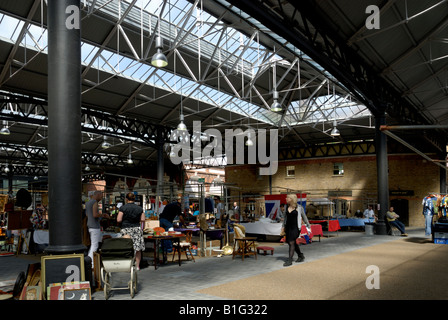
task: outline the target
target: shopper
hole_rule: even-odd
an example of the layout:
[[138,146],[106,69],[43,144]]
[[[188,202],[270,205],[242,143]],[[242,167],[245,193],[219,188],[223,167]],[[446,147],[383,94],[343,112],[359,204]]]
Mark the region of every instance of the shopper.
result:
[[389,211],[386,213],[386,217],[390,225],[394,226],[400,231],[402,236],[407,236],[406,232],[405,231],[405,226],[401,221],[397,220],[399,217],[399,215],[394,212],[394,207],[390,207]]
[[215,223],[218,228],[219,228],[223,227],[222,222],[223,222],[224,214],[224,206],[222,202],[221,201],[219,196],[215,196],[214,199],[216,209],[215,218]]
[[234,202],[233,205],[233,209],[234,217],[233,217],[236,221],[240,221],[240,214],[239,216],[240,207],[239,207],[237,202]]
[[432,235],[432,227],[434,211],[434,203],[433,199],[435,199],[435,195],[429,195],[423,199],[423,204],[422,202],[423,208],[423,214],[425,218],[425,235],[428,236]]
[[281,203],[283,204],[280,204],[280,208],[279,209],[276,217],[276,221],[281,221],[279,222],[283,221],[286,214],[286,208],[285,204]]
[[130,236],[133,242],[133,246],[135,253],[135,263],[138,271],[140,268],[140,263],[142,256],[142,252],[145,248],[141,223],[145,221],[145,215],[143,209],[139,206],[135,204],[135,194],[131,192],[126,195],[126,204],[120,207],[117,217],[117,223],[121,223],[121,230],[120,232],[122,236],[126,235]]
[[102,242],[102,238],[99,218],[103,217],[107,218],[110,217],[106,214],[100,214],[99,211],[98,202],[102,200],[104,194],[100,191],[97,190],[90,196],[90,200],[86,204],[87,225],[90,237],[90,247],[87,255],[91,258],[92,266],[93,268],[93,253],[97,251],[100,243]]
[[295,262],[301,262],[305,260],[305,256],[301,252],[296,240],[300,236],[302,221],[304,221],[306,226],[309,231],[310,229],[310,225],[302,206],[298,204],[298,200],[296,194],[291,194],[287,196],[286,201],[288,206],[285,212],[283,223],[282,234],[284,233],[286,237],[286,241],[289,246],[289,255],[288,259],[284,264],[284,266],[291,266],[294,254],[294,250],[298,254],[298,258]]

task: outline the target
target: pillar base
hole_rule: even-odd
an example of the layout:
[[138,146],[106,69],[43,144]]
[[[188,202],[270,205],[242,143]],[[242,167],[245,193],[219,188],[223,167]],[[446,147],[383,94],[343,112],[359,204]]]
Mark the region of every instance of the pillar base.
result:
[[58,255],[67,254],[80,253],[84,253],[87,249],[84,245],[80,244],[81,245],[49,245],[44,251],[45,254],[51,254]]
[[377,221],[376,226],[376,234],[379,235],[387,235],[387,227],[385,222],[383,221]]

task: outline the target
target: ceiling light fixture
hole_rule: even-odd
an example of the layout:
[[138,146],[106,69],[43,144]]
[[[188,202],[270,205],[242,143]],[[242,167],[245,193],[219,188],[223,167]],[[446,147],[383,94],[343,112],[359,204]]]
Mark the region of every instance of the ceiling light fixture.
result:
[[133,161],[131,155],[131,143],[129,146],[129,153],[127,161],[128,164],[133,164]]
[[245,144],[247,146],[253,146],[253,141],[251,140],[251,136],[249,131],[248,136],[248,138]]
[[156,38],[156,43],[155,48],[156,46],[157,51],[153,56],[151,62],[151,63],[154,67],[161,68],[165,67],[168,65],[168,61],[166,56],[164,55],[162,51],[163,47],[163,41],[160,35]]
[[182,114],[180,114],[180,122],[177,127],[177,130],[182,131],[186,131],[187,129],[187,128],[183,121],[184,121],[184,115]]
[[340,132],[339,131],[337,128],[337,123],[335,119],[333,122],[333,128],[330,134],[332,136],[340,136]]
[[282,107],[280,103],[278,102],[279,96],[277,89],[276,78],[276,62],[274,62],[273,69],[273,103],[271,106],[270,110],[274,112],[278,112],[282,111]]
[[3,121],[3,126],[1,130],[0,128],[0,134],[3,135],[10,135],[10,130],[9,130],[7,121]]
[[112,146],[107,140],[106,136],[104,136],[103,140],[103,144],[102,142],[101,146],[103,149],[107,149],[111,147]]
[[282,111],[282,107],[281,105],[278,101],[278,92],[276,91],[273,92],[273,97],[274,101],[271,106],[271,108],[270,110],[274,112],[278,112]]
[[[182,131],[186,131],[187,129],[187,128],[183,121],[184,121],[183,108],[183,96],[181,92],[180,96],[181,98],[180,113],[180,117],[179,115],[180,121],[180,122],[177,127],[177,130]],[[181,85],[182,87],[182,82]]]

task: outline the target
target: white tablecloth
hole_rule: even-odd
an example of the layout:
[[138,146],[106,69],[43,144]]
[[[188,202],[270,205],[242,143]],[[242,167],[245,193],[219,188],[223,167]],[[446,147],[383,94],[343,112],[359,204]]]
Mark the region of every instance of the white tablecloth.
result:
[[[35,230],[33,235],[33,239],[36,244],[44,244],[48,245],[49,243],[49,231],[47,230]],[[121,235],[120,233],[106,232],[102,232],[102,235],[109,235],[113,238],[120,237]]]
[[245,227],[246,233],[253,234],[261,234],[279,236],[282,228],[282,223],[274,223],[266,221],[256,221],[252,223],[240,223],[241,225]]
[[33,239],[36,244],[49,244],[49,231],[47,230],[35,230],[33,235]]

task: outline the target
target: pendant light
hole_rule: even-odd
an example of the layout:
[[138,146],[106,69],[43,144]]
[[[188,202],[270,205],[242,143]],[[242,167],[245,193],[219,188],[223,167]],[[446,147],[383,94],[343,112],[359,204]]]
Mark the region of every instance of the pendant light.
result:
[[[186,131],[187,129],[186,125],[184,123],[183,106],[183,94],[181,91],[180,96],[181,98],[180,113],[179,119],[180,117],[180,122],[177,127],[177,130],[182,131]],[[182,83],[181,81],[181,85],[182,87]]]
[[163,39],[161,38],[161,34],[160,30],[161,26],[161,18],[159,13],[158,22],[158,35],[156,38],[155,47],[157,51],[153,56],[151,61],[151,65],[158,68],[162,68],[167,66],[168,65],[168,61],[166,56],[164,55],[162,51],[163,47]]
[[166,56],[164,55],[162,51],[163,47],[163,43],[162,39],[159,33],[159,35],[156,39],[156,43],[155,48],[156,46],[157,51],[153,56],[151,62],[151,63],[154,67],[161,68],[165,67],[168,65],[168,61]]
[[107,149],[111,147],[112,146],[107,140],[106,136],[104,136],[102,146],[101,144],[102,149]]
[[337,128],[337,123],[335,119],[333,122],[333,128],[330,134],[330,135],[335,137],[336,136],[340,136],[340,133],[338,129]]
[[10,130],[9,130],[7,121],[4,120],[3,122],[3,126],[1,130],[0,128],[0,134],[3,135],[10,135]]
[[271,106],[271,108],[270,110],[274,112],[278,112],[282,111],[282,107],[280,103],[278,101],[278,93],[279,92],[275,91],[273,93],[273,98],[274,100]]
[[133,164],[133,161],[131,155],[131,143],[129,146],[129,153],[127,161],[128,164]]
[[180,122],[177,127],[177,130],[182,131],[186,131],[187,129],[187,128],[183,121],[184,121],[184,116],[181,112],[180,117]]
[[249,131],[248,134],[248,138],[245,144],[247,146],[253,146],[253,141],[251,139],[251,135]]
[[274,100],[271,106],[270,110],[274,112],[278,112],[282,111],[282,107],[280,103],[278,102],[279,96],[277,89],[276,82],[276,62],[274,62],[273,71],[273,100]]

